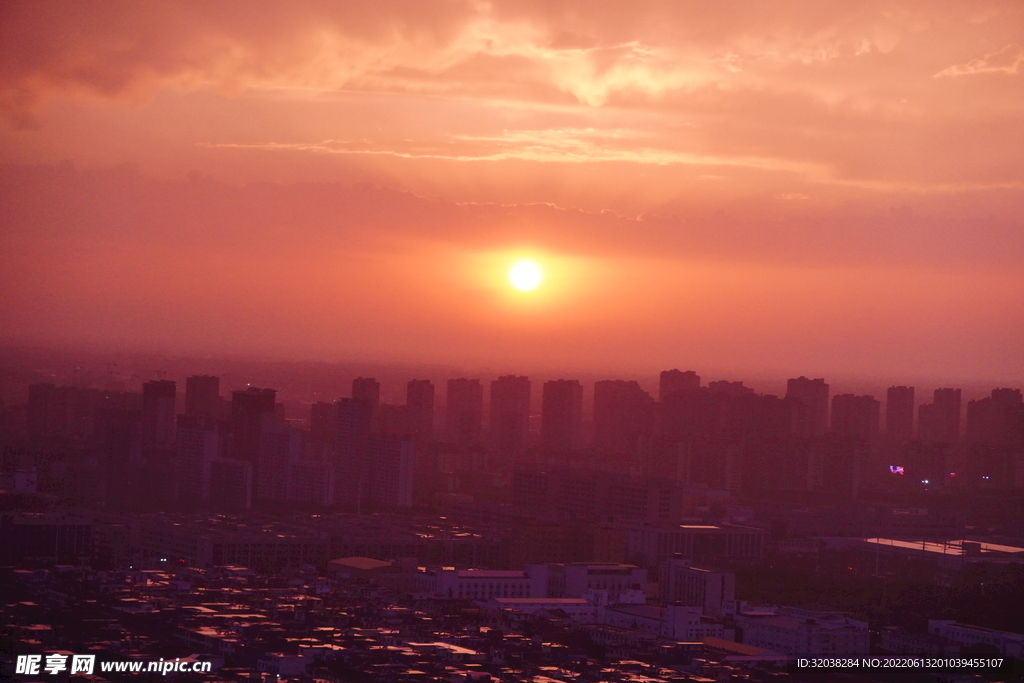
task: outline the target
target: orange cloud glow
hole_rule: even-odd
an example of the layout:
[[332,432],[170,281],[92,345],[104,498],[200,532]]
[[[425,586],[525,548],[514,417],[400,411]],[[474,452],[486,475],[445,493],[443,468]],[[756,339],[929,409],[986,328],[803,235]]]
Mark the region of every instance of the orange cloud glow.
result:
[[[96,343],[343,357],[347,354],[459,362],[658,368],[683,363],[825,372],[944,374],[1012,380],[1023,376],[1024,194],[1024,9],[1019,2],[657,2],[322,2],[297,3],[7,2],[0,9],[0,285],[8,294],[0,302],[10,341],[38,343]],[[507,268],[517,258],[532,258],[544,267],[545,283],[527,298],[508,287]]]

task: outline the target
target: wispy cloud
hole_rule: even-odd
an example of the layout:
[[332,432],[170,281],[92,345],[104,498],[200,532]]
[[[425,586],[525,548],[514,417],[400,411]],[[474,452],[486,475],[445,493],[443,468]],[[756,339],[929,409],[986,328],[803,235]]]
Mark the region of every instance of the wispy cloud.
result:
[[441,144],[432,145],[407,140],[390,143],[374,143],[363,140],[325,140],[317,142],[200,143],[207,147],[309,152],[325,154],[385,155],[413,159],[434,159],[471,162],[513,160],[572,164],[618,162],[664,166],[668,165],[741,167],[816,176],[827,174],[827,169],[821,165],[771,157],[715,155],[697,153],[659,147],[654,136],[638,131],[623,129],[565,128],[536,130],[507,130],[498,135],[454,135]]
[[1009,45],[1000,50],[961,64],[953,65],[934,74],[934,78],[992,73],[1001,73],[1011,75],[1016,75],[1024,64],[1024,47]]

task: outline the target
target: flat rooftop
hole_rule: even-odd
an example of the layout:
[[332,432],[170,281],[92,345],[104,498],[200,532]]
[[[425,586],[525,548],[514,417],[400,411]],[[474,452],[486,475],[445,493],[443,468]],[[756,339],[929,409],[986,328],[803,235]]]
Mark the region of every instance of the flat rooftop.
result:
[[584,605],[588,604],[586,599],[582,598],[547,598],[528,597],[524,598],[491,598],[500,605]]
[[524,570],[496,570],[474,569],[458,570],[459,578],[497,579],[523,579],[528,578]]
[[990,543],[969,541],[965,539],[952,540],[944,542],[912,541],[906,541],[884,538],[864,538],[864,542],[874,545],[946,555],[959,556],[965,555],[963,543],[974,544],[980,547],[980,551],[984,554],[988,553],[1010,555],[1024,554],[1024,548]]

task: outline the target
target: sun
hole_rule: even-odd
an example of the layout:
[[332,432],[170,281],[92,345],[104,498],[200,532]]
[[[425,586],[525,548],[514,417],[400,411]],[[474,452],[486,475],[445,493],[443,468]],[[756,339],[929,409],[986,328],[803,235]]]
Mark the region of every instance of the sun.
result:
[[535,262],[523,260],[514,264],[508,273],[509,279],[513,287],[522,291],[529,291],[535,289],[540,283],[543,277],[543,274],[539,266]]

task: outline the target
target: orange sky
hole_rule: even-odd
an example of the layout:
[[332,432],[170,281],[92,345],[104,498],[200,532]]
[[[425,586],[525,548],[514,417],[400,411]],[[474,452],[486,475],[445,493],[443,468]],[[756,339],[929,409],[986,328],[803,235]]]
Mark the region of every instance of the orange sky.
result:
[[[431,361],[498,368],[659,369],[675,367],[907,377],[938,376],[1020,381],[1024,374],[1024,5],[1019,2],[421,2],[7,3],[0,5],[0,341],[340,359]],[[540,262],[547,279],[534,293],[512,291],[503,274],[521,256]]]

